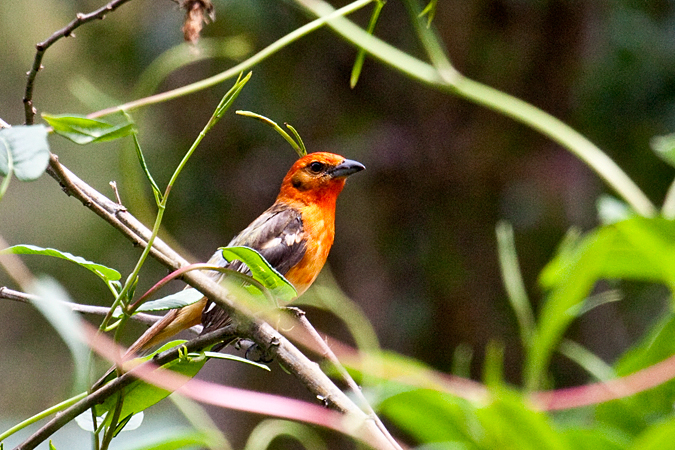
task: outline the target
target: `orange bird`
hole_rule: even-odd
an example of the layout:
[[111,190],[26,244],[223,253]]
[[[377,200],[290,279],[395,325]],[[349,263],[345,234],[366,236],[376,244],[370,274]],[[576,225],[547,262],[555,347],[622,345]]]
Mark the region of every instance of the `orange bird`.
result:
[[[299,295],[305,292],[315,280],[325,263],[334,240],[336,200],[343,188],[347,177],[366,168],[360,163],[329,152],[315,152],[302,157],[295,162],[284,178],[276,202],[233,239],[227,246],[246,246],[256,250],[295,287]],[[145,332],[129,349],[129,353],[148,348],[183,330],[200,323],[204,325],[204,333],[220,328],[230,322],[228,314],[208,299],[204,298],[198,302],[180,309],[172,310]],[[208,263],[245,272],[249,269],[239,261],[228,263],[218,250],[210,259]]]

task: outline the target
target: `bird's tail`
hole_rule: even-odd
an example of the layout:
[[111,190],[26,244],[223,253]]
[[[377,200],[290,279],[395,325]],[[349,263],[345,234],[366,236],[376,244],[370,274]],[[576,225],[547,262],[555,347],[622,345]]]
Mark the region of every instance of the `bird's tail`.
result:
[[[174,335],[193,326],[200,324],[202,311],[206,303],[206,298],[203,298],[197,302],[179,309],[172,309],[143,333],[127,350],[122,358],[124,362],[128,361],[135,357],[140,353],[160,343]],[[109,376],[117,367],[113,366],[92,386],[92,391],[96,390],[101,387]]]

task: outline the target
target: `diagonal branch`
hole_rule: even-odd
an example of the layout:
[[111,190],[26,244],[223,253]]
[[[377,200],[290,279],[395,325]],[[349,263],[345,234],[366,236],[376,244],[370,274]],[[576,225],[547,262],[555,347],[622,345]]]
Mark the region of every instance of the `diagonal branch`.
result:
[[131,0],[113,0],[104,6],[88,14],[78,13],[75,18],[68,25],[52,34],[47,40],[36,44],[36,52],[31,70],[28,73],[26,86],[23,100],[25,112],[26,125],[33,125],[36,110],[33,105],[33,92],[35,79],[39,71],[43,68],[42,63],[43,56],[48,48],[63,37],[71,36],[73,31],[80,26],[88,22],[98,19],[104,19],[106,15]]

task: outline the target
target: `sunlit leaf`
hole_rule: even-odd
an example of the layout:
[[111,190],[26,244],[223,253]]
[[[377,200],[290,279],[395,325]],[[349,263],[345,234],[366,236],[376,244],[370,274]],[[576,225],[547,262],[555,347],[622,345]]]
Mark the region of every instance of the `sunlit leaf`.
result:
[[88,144],[94,142],[104,142],[113,140],[127,136],[131,134],[135,131],[135,124],[130,122],[125,122],[115,125],[109,123],[101,120],[87,118],[83,116],[73,115],[51,115],[43,114],[42,116],[54,130],[58,134],[78,144]]
[[[635,435],[645,431],[650,423],[659,421],[663,417],[672,413],[672,409],[675,402],[675,379],[659,386],[624,399],[608,402],[597,407],[596,416],[600,421],[621,429],[627,433]],[[675,354],[675,314],[670,312],[654,324],[650,330],[644,335],[640,342],[624,354],[615,365],[614,369],[618,376],[625,376],[658,363]]]
[[215,441],[212,435],[203,431],[189,429],[179,430],[163,431],[160,433],[146,433],[146,435],[134,438],[132,442],[128,443],[118,443],[115,448],[121,450],[177,450],[189,448],[214,448]]
[[226,247],[220,248],[223,258],[230,262],[236,260],[240,260],[250,269],[253,278],[259,282],[273,294],[277,298],[284,302],[289,302],[297,296],[297,292],[292,284],[287,280],[275,269],[270,265],[260,253],[248,247],[239,246],[241,247]]
[[9,163],[8,154],[11,160],[13,172],[17,179],[24,181],[31,181],[39,178],[48,166],[50,154],[46,129],[43,125],[34,125],[30,126],[16,126],[0,129],[0,175],[7,176],[9,169]]
[[626,220],[598,228],[577,239],[569,240],[554,259],[545,267],[540,276],[540,283],[548,292],[547,300],[541,309],[537,334],[526,363],[526,374],[529,388],[535,388],[544,375],[551,354],[568,325],[583,310],[582,306],[596,282],[602,279],[628,279],[663,283],[673,289],[675,285],[675,222],[659,218],[649,218],[634,216]]
[[468,444],[478,442],[484,432],[481,428],[476,418],[474,408],[467,401],[448,394],[428,389],[417,389],[400,393],[389,398],[380,404],[380,411],[397,426],[415,438],[418,443],[443,442],[452,442]]
[[670,448],[675,440],[675,419],[671,418],[670,419],[651,427],[647,429],[636,438],[630,450],[658,450]]
[[17,245],[1,250],[0,254],[15,254],[40,255],[60,258],[74,263],[94,273],[105,281],[115,281],[121,279],[121,274],[116,270],[100,264],[89,261],[81,257],[70,254],[70,253],[51,248],[44,248],[32,245]]
[[449,448],[476,449],[563,450],[571,448],[568,439],[554,427],[552,421],[544,413],[531,410],[519,395],[500,389],[493,390],[487,403],[473,403],[446,393],[428,389],[416,389],[394,395],[382,402],[380,411],[390,420],[414,438],[418,444],[443,443]]

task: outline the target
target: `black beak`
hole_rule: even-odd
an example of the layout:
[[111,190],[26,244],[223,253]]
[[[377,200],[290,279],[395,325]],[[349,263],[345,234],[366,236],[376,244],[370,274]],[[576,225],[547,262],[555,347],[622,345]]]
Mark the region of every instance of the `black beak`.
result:
[[364,165],[358,162],[353,160],[345,159],[345,160],[331,170],[330,169],[330,174],[332,178],[346,177],[353,174],[365,169]]

